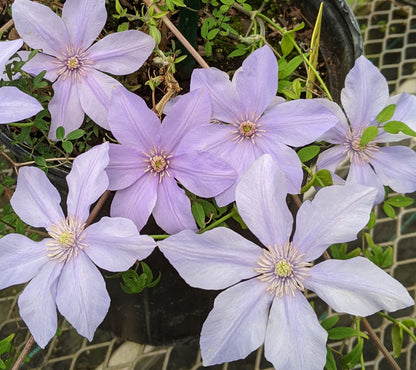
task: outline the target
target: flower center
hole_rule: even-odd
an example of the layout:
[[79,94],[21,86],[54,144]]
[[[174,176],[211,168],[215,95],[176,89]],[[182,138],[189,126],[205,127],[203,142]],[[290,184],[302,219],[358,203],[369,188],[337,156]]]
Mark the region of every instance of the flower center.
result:
[[48,233],[52,238],[46,243],[47,249],[49,252],[48,257],[52,260],[58,260],[58,262],[68,262],[73,256],[76,257],[79,250],[87,247],[87,244],[81,242],[85,235],[85,224],[79,221],[79,219],[75,216],[69,215],[68,217],[63,219],[60,223],[54,224],[49,228]]
[[239,119],[236,119],[230,124],[235,127],[231,132],[234,136],[232,140],[237,141],[238,144],[244,140],[251,140],[252,143],[255,144],[255,138],[260,137],[262,133],[265,133],[265,130],[260,128],[264,125],[258,121],[260,117],[255,113],[251,114],[251,116],[246,113],[245,115],[240,117]]
[[170,158],[172,158],[172,155],[168,155],[164,153],[163,149],[159,150],[155,145],[154,148],[148,153],[143,153],[146,157],[145,162],[149,163],[148,164],[145,172],[150,172],[154,174],[154,176],[159,175],[159,183],[161,182],[163,177],[166,173],[170,178],[171,176],[168,169],[170,162]]
[[313,264],[303,261],[304,255],[300,253],[298,249],[289,242],[281,246],[274,245],[264,249],[263,254],[257,262],[258,266],[254,270],[261,275],[257,276],[259,280],[268,284],[267,291],[281,297],[285,294],[290,294],[294,295],[297,290],[304,290],[303,282],[308,275],[308,268]]
[[367,127],[362,127],[357,130],[349,130],[345,137],[344,148],[345,146],[344,152],[343,152],[350,161],[352,163],[359,165],[363,165],[370,162],[374,157],[375,153],[379,151],[379,148],[375,139],[363,145],[360,144],[362,135]]
[[58,64],[58,75],[61,75],[64,80],[67,78],[71,78],[72,82],[79,81],[84,77],[85,77],[88,70],[94,62],[88,58],[88,53],[84,49],[80,48],[76,49],[72,46],[68,47],[68,45],[65,50],[61,51],[61,55],[56,57],[58,60],[54,63]]

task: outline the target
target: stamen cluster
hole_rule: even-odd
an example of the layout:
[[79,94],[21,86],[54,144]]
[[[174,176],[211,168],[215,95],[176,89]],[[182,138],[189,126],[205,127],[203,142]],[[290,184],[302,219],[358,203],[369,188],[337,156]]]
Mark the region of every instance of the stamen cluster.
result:
[[80,81],[84,77],[85,77],[88,70],[94,62],[88,58],[88,54],[85,49],[79,48],[76,49],[72,46],[67,46],[65,50],[61,51],[61,55],[57,57],[58,61],[56,62],[58,65],[58,75],[61,75],[64,80],[70,77],[73,83],[77,80]]
[[170,172],[169,174],[168,168],[170,163],[170,159],[173,156],[165,154],[163,149],[159,149],[155,145],[149,154],[144,152],[143,154],[147,157],[144,161],[148,163],[147,170],[146,168],[145,172],[150,172],[154,174],[154,176],[159,175],[159,183],[161,182],[163,177],[165,174],[171,177]]
[[271,294],[281,297],[285,294],[295,295],[296,290],[304,290],[303,282],[308,275],[307,271],[311,263],[303,261],[304,254],[301,254],[298,249],[288,242],[282,246],[274,245],[269,245],[268,249],[264,249],[263,254],[257,262],[259,266],[254,270],[259,273],[258,279],[269,284],[266,290]]
[[87,244],[81,242],[85,236],[85,224],[80,221],[77,216],[70,215],[63,219],[60,223],[51,225],[48,231],[49,235],[53,238],[46,243],[47,249],[49,252],[48,257],[52,260],[58,260],[58,262],[68,262],[73,256],[76,257],[79,251],[87,247]]
[[344,152],[343,152],[350,161],[350,162],[358,165],[362,165],[370,162],[374,157],[375,153],[379,151],[379,148],[375,139],[363,145],[360,144],[362,135],[367,127],[362,127],[358,130],[349,130],[346,135],[344,144],[345,148]]
[[231,132],[234,136],[232,140],[238,143],[242,142],[244,140],[251,140],[252,143],[255,144],[255,138],[256,136],[260,137],[266,131],[260,128],[264,125],[260,122],[258,122],[260,116],[253,112],[250,116],[247,112],[246,114],[241,116],[239,119],[235,119],[231,124],[233,126],[237,128],[237,130],[232,130]]

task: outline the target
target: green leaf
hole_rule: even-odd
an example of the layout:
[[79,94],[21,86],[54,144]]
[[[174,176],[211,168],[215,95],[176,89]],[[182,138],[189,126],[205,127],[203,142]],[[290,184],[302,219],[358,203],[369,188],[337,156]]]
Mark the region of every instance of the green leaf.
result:
[[302,163],[304,163],[312,159],[317,155],[319,154],[320,148],[319,146],[315,145],[309,145],[311,146],[304,147],[300,149],[297,153]]
[[120,24],[119,24],[117,28],[117,32],[120,32],[125,31],[129,29],[129,22],[124,22]]
[[65,152],[69,154],[72,153],[73,149],[73,145],[72,142],[68,141],[63,141],[62,143],[62,147],[65,151]]
[[384,202],[394,207],[406,207],[413,204],[414,202],[414,200],[412,198],[398,195],[400,196],[394,196],[389,198]]
[[327,330],[331,328],[338,322],[339,318],[339,316],[338,316],[334,315],[336,316],[332,316],[325,319],[321,322],[321,326],[325,329]]
[[3,353],[9,352],[10,346],[11,346],[11,342],[13,339],[15,335],[14,332],[7,337],[0,341],[0,355],[5,354]]
[[316,178],[317,178],[314,184],[314,186],[322,186],[331,186],[333,183],[331,173],[327,170],[324,169],[317,172],[316,173]]
[[206,227],[205,226],[205,214],[204,209],[202,205],[198,203],[193,203],[191,207],[191,211],[195,220],[199,227],[200,228]]
[[216,37],[220,30],[219,28],[215,28],[211,30],[210,30],[207,35],[206,38],[208,40],[212,40]]
[[389,204],[385,202],[383,204],[383,210],[387,216],[393,219],[397,216],[396,215],[394,208]]
[[284,57],[290,54],[294,47],[294,37],[293,32],[289,31],[289,32],[284,33],[281,42],[281,49]]
[[325,369],[328,370],[337,370],[337,368],[335,360],[332,352],[330,348],[330,347],[327,346],[327,351]]
[[392,104],[387,106],[377,115],[377,119],[380,124],[389,120],[393,117],[396,108],[396,104]]
[[142,274],[139,276],[136,271],[132,270],[128,270],[122,273],[122,277],[124,284],[120,282],[120,285],[123,291],[128,294],[140,293],[145,287],[146,285],[146,274]]
[[350,353],[346,354],[343,358],[343,359],[346,363],[349,369],[353,368],[360,360],[362,354],[363,346],[363,340],[359,338],[356,345],[354,347]]
[[47,71],[45,70],[44,70],[41,72],[34,78],[33,83],[33,87],[36,88],[40,88],[39,84],[40,84],[44,77]]
[[416,132],[414,131],[408,126],[404,123],[399,121],[390,121],[386,123],[381,127],[387,132],[393,134],[397,134],[400,132],[404,133],[403,134],[411,136],[416,137]]
[[371,212],[370,215],[370,219],[367,225],[367,227],[369,230],[373,229],[376,223],[376,216],[374,212]]
[[334,244],[329,247],[330,252],[331,256],[335,259],[339,259],[344,260],[359,256],[361,253],[361,249],[357,247],[353,250],[351,252],[347,253],[347,246],[346,242],[341,244]]
[[357,337],[363,337],[367,339],[368,339],[368,336],[364,333],[356,329],[349,327],[335,327],[337,328],[332,328],[328,330],[328,339],[335,340],[341,340],[346,338]]
[[378,132],[378,128],[375,126],[368,126],[364,131],[361,137],[360,144],[361,147],[365,147],[365,145],[371,141],[377,136]]
[[404,325],[409,328],[414,327],[412,328],[416,328],[416,318],[406,318],[408,319],[404,319],[400,322]]
[[[297,55],[288,62],[287,63],[284,57],[279,60],[279,67],[278,74],[279,84],[281,80],[286,78],[292,75],[294,71],[298,68],[303,61],[303,59],[302,55]],[[280,61],[284,60],[284,62]]]
[[400,355],[403,344],[403,329],[399,326],[398,325],[394,325],[391,332],[391,337],[393,348],[393,357],[397,359]]
[[85,133],[86,132],[82,129],[77,129],[71,132],[67,135],[66,140],[75,140],[81,138]]
[[57,140],[63,140],[63,139],[65,136],[65,130],[63,126],[59,126],[56,130],[56,134]]
[[38,156],[34,158],[34,160],[35,164],[39,167],[45,167],[47,166],[45,158],[41,156]]
[[[243,230],[247,229],[247,227],[246,225],[239,214],[238,215],[238,212],[233,215],[233,219],[238,222]],[[236,211],[237,211],[237,208],[235,204],[233,206],[233,210]]]

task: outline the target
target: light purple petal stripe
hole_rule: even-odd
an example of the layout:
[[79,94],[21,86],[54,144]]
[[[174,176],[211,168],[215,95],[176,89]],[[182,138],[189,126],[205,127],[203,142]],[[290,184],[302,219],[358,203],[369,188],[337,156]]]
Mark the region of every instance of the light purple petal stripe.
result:
[[238,284],[226,290],[218,295],[214,303],[214,307],[208,316],[202,327],[200,343],[201,349],[201,354],[204,366],[208,366],[245,358],[247,356],[264,342],[269,309],[273,296],[266,292],[263,283],[256,279],[252,279]]
[[97,268],[83,251],[79,251],[77,255],[65,263],[60,276],[57,288],[56,303],[60,312],[77,331],[77,332],[91,341],[98,326],[104,319],[110,304],[110,300],[103,277]]
[[107,19],[107,14],[104,0],[66,0],[62,10],[62,18],[68,30],[69,36],[74,47],[86,49],[96,40],[104,26]]
[[49,261],[42,269],[31,281],[25,288],[18,300],[19,310],[20,315],[28,327],[37,344],[44,349],[52,337],[56,334],[57,326],[57,315],[55,302],[57,282],[61,270],[64,265]]
[[0,77],[1,75],[5,69],[5,65],[8,64],[10,57],[14,54],[20,49],[23,44],[23,40],[21,39],[16,39],[18,40],[8,41],[0,41]]
[[305,369],[323,369],[326,361],[326,349],[327,333],[319,323],[316,314],[307,300],[301,292],[297,291],[294,296],[286,295],[281,298],[277,296],[274,300],[270,312],[265,341],[265,358],[273,364],[276,369],[294,370]]
[[301,253],[305,254],[304,261],[311,261],[319,257],[329,245],[342,242],[347,242],[356,239],[358,232],[367,224],[374,201],[377,192],[375,188],[359,185],[335,185],[321,189],[316,195],[313,201],[307,201],[303,203],[296,216],[296,230],[293,239],[293,244],[300,249]]
[[344,312],[358,316],[368,316],[378,311],[385,310],[390,312],[410,306],[414,305],[414,301],[410,296],[404,286],[366,258],[361,257],[358,257],[346,260],[328,260],[318,264],[309,271],[309,276],[305,283],[305,287],[313,291],[337,312]]
[[47,229],[53,224],[59,223],[64,217],[60,204],[61,200],[59,193],[49,180],[44,172],[38,168],[28,166],[20,169],[17,181],[17,187],[10,201],[14,210],[24,222],[34,227],[43,227]]
[[77,216],[80,220],[84,221],[88,218],[90,206],[101,196],[108,187],[108,178],[105,169],[109,162],[109,158],[108,153],[109,143],[104,143],[94,147],[86,152],[78,156],[73,162],[71,171],[67,177],[67,181],[69,190],[67,199],[68,211],[68,215],[72,215]]
[[197,234],[190,230],[185,230],[166,239],[158,242],[158,246],[169,261],[175,268],[186,282],[191,286],[206,289],[223,289],[242,280],[255,276],[257,274],[254,269],[257,265],[256,262],[262,254],[262,248],[247,240],[232,230],[223,227],[219,227],[201,234]]
[[12,6],[12,15],[16,29],[23,40],[33,49],[42,49],[44,53],[55,56],[60,55],[61,50],[65,50],[65,46],[69,44],[69,36],[65,25],[62,19],[47,6],[28,0],[15,0]]
[[236,189],[236,201],[238,210],[245,223],[249,228],[260,240],[265,245],[282,245],[288,242],[292,229],[293,218],[286,204],[287,188],[285,176],[274,161],[271,156],[266,154],[259,158],[246,172],[242,177]]
[[10,86],[5,86],[0,88],[0,124],[11,123],[19,121],[30,117],[36,114],[43,109],[42,105],[34,98],[31,96],[22,92],[18,88]]
[[100,221],[89,226],[86,230],[86,234],[84,241],[88,246],[84,251],[94,263],[105,270],[114,272],[127,270],[130,267],[138,260],[142,260],[148,256],[157,245],[152,238],[144,235],[140,235],[135,225],[130,219],[117,217],[103,217]]
[[116,75],[122,75],[132,73],[140,68],[150,55],[154,48],[155,42],[152,37],[142,32],[135,30],[128,30],[107,35],[89,48],[88,53],[89,58],[94,62],[94,68],[106,72]]

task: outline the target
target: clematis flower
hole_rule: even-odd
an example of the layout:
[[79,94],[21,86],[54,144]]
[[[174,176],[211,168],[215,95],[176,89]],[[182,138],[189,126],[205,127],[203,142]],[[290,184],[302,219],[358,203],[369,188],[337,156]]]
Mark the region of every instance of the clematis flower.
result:
[[168,233],[174,233],[184,229],[198,230],[191,211],[191,203],[184,190],[178,185],[177,181],[192,193],[205,198],[213,197],[232,185],[235,180],[235,172],[226,162],[209,153],[197,150],[198,141],[186,140],[188,133],[195,129],[200,136],[204,137],[204,132],[199,130],[202,123],[209,122],[211,111],[208,93],[200,90],[181,96],[172,108],[161,124],[156,114],[148,108],[141,98],[125,89],[115,88],[109,111],[109,121],[112,133],[121,145],[114,144],[110,145],[110,163],[107,169],[110,181],[109,190],[117,190],[111,206],[111,215],[127,217],[134,221],[139,230],[145,225],[150,215],[153,214],[156,223]]
[[[15,122],[33,116],[43,109],[41,104],[34,98],[24,93],[15,87],[9,86],[4,86],[0,88],[0,124]],[[0,41],[0,80],[5,78],[5,66],[8,62],[11,56],[18,51],[24,42],[20,39],[16,40],[10,41]]]
[[44,77],[50,81],[55,81],[53,85],[54,95],[49,105],[52,119],[49,137],[56,140],[56,129],[62,125],[68,133],[80,127],[83,121],[85,113],[100,126],[108,130],[107,109],[110,102],[112,87],[121,85],[118,81],[102,72],[118,75],[128,74],[137,70],[146,60],[154,48],[154,40],[148,35],[136,30],[131,30],[109,34],[91,46],[100,33],[106,21],[105,0],[66,0],[62,10],[62,19],[48,7],[28,0],[16,0],[12,6],[13,19],[18,33],[31,48],[43,50],[22,67],[26,72],[36,75],[44,70],[48,71]]
[[[311,143],[336,123],[336,116],[324,106],[322,99],[295,100],[286,103],[283,98],[276,97],[278,82],[278,65],[272,50],[266,45],[251,54],[243,63],[242,67],[236,72],[231,82],[227,73],[214,68],[194,70],[191,79],[191,90],[204,87],[208,90],[212,101],[212,119],[216,124],[208,124],[204,138],[199,140],[203,149],[217,154],[235,168],[238,174],[238,180],[249,166],[264,153],[271,154],[285,174],[288,182],[289,192],[299,194],[303,177],[301,163],[295,151],[288,146],[299,147]],[[226,205],[235,199],[235,186],[216,198],[219,205]]]
[[374,188],[358,185],[326,187],[319,191],[313,201],[305,201],[297,213],[295,232],[291,240],[293,219],[286,203],[287,189],[284,175],[269,155],[264,155],[253,164],[242,178],[236,189],[236,203],[242,219],[265,247],[260,247],[227,228],[216,228],[199,235],[186,230],[157,243],[159,248],[188,284],[203,289],[226,289],[217,296],[212,310],[203,324],[200,341],[203,364],[207,366],[244,358],[265,342],[265,357],[278,369],[321,369],[325,366],[327,332],[321,327],[315,313],[302,292],[306,289],[310,289],[337,311],[365,317],[379,310],[393,311],[412,305],[414,301],[402,285],[367,259],[360,257],[344,260],[327,260],[313,266],[310,262],[319,257],[330,244],[354,240],[358,231],[366,225],[376,192]]
[[[378,204],[383,201],[385,193],[383,185],[388,186],[395,191],[401,193],[412,192],[416,190],[416,153],[408,147],[398,145],[392,146],[380,146],[380,144],[398,141],[409,137],[403,134],[395,135],[389,134],[382,129],[385,122],[381,124],[376,120],[378,115],[387,105],[395,104],[395,111],[393,117],[388,121],[402,121],[415,131],[416,127],[416,97],[409,94],[403,93],[389,98],[389,93],[387,81],[378,69],[366,57],[362,56],[357,59],[355,64],[346,77],[345,87],[341,92],[341,102],[345,113],[337,106],[333,107],[338,116],[338,124],[322,135],[320,139],[336,145],[320,154],[317,163],[318,169],[327,169],[334,173],[342,161],[351,162],[346,183],[357,183],[375,187],[379,190],[374,204]],[[365,145],[360,145],[362,134],[370,126],[378,127],[378,133],[376,137]]]
[[80,334],[91,340],[97,327],[103,320],[108,310],[110,301],[102,275],[94,264],[108,271],[125,271],[138,259],[142,259],[149,255],[155,246],[153,239],[147,236],[141,236],[132,221],[124,218],[116,218],[104,217],[98,222],[86,227],[85,223],[89,214],[89,208],[108,187],[108,178],[104,170],[109,161],[108,152],[108,143],[95,147],[74,160],[72,169],[67,178],[69,188],[66,218],[60,206],[60,197],[58,192],[49,181],[43,171],[35,167],[24,167],[19,172],[16,190],[11,200],[13,208],[23,221],[34,227],[42,227],[46,229],[50,237],[38,242],[19,234],[9,234],[0,239],[0,289],[13,285],[30,281],[20,296],[18,302],[20,314],[40,347],[44,348],[57,330],[57,306],[60,312]]

